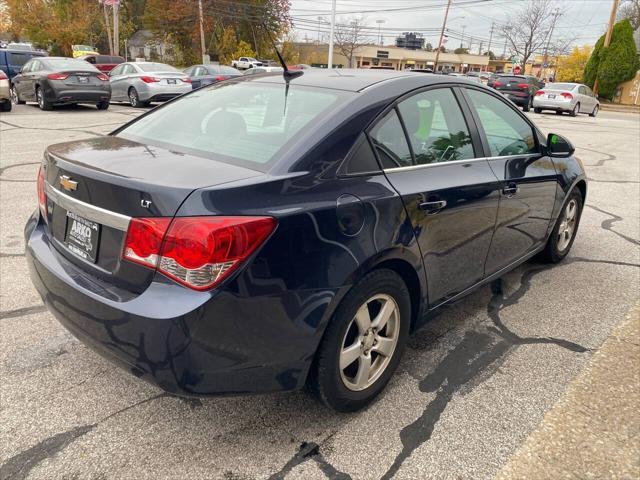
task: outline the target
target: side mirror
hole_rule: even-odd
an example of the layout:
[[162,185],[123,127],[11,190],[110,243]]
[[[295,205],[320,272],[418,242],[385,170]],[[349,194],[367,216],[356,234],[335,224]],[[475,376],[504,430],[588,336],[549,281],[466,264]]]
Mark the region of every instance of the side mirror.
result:
[[565,158],[570,156],[574,153],[575,149],[569,140],[561,136],[556,134],[550,133],[547,137],[547,146],[546,144],[547,153],[550,157]]

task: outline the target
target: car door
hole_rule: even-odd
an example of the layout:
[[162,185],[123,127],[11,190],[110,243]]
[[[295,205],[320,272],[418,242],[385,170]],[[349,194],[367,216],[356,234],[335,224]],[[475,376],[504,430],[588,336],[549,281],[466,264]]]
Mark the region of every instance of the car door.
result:
[[447,87],[428,88],[401,100],[369,132],[381,165],[390,182],[402,197],[408,215],[412,222],[427,274],[429,305],[433,308],[482,280],[486,258],[490,245],[498,209],[499,183],[483,156],[478,134],[474,126],[464,119],[469,113],[466,106],[461,106],[458,91]]
[[501,192],[497,223],[485,269],[488,276],[518,260],[542,246],[546,240],[556,196],[557,176],[553,161],[550,157],[542,155],[539,136],[536,130],[523,114],[499,97],[488,92],[466,87],[464,91],[476,119],[489,164],[501,183]]
[[35,100],[35,86],[33,76],[34,69],[36,66],[36,60],[30,60],[22,66],[19,74],[14,79],[14,83],[19,96],[21,100]]
[[580,96],[580,111],[584,113],[588,113],[592,112],[594,106],[594,102],[592,97],[587,90],[587,87],[584,85],[580,85],[578,89]]
[[124,75],[125,69],[129,64],[121,64],[114,68],[110,73],[110,84],[112,92],[112,100],[121,101],[125,99],[126,90],[125,89],[125,77]]

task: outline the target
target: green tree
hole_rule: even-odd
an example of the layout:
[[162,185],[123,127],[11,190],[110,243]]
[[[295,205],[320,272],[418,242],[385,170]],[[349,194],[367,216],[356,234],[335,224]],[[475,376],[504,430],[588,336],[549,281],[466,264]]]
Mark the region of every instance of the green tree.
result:
[[469,53],[468,48],[458,47],[460,48],[456,48],[453,53],[456,54],[467,54]]
[[634,77],[640,66],[635,43],[633,37],[633,30],[630,21],[626,19],[615,24],[613,28],[610,45],[604,48],[604,34],[597,42],[584,70],[584,79],[586,84],[592,88],[597,77],[599,89],[599,95],[607,98],[612,99],[619,84]]

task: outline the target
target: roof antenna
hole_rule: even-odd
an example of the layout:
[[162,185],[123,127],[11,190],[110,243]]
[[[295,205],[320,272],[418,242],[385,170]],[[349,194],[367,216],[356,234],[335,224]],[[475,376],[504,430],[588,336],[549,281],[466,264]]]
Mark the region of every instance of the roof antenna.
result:
[[264,22],[261,23],[264,29],[272,43],[274,49],[281,65],[283,69],[283,77],[285,81],[286,85],[285,90],[285,96],[284,111],[286,115],[286,107],[290,82],[293,79],[303,75],[305,71],[301,70],[295,70],[293,71],[289,70],[284,59],[281,54],[271,33],[267,28]]

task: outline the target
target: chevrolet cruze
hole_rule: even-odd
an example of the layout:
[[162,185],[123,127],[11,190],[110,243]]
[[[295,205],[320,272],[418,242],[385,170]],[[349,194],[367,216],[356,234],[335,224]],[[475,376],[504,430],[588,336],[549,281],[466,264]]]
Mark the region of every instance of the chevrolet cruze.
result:
[[455,77],[391,71],[307,70],[297,78],[274,74],[240,77],[196,90],[146,113],[107,136],[49,146],[38,175],[38,208],[26,225],[27,255],[32,280],[50,311],[80,340],[137,376],[173,394],[192,396],[294,390],[306,385],[330,407],[344,412],[362,408],[380,393],[398,365],[410,332],[422,326],[436,311],[536,255],[555,263],[567,256],[576,235],[587,188],[584,170],[568,140],[553,134],[546,137],[508,101],[495,91]]

